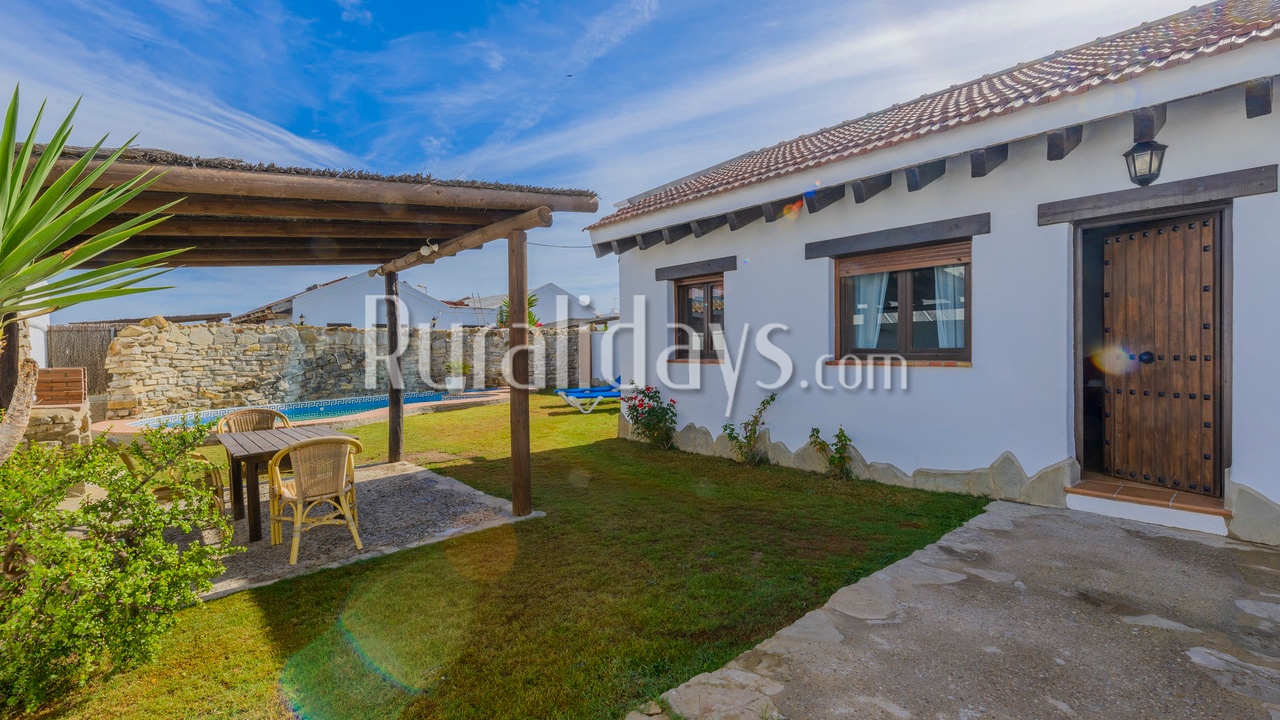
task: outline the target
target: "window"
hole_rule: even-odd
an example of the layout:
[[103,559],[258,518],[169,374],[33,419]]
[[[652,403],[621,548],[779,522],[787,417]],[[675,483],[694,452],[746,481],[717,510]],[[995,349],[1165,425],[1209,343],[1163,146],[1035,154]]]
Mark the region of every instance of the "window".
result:
[[676,319],[675,343],[678,347],[674,357],[678,359],[697,360],[717,360],[725,348],[724,328],[724,274],[679,280],[675,286]]
[[969,360],[971,356],[970,340],[971,318],[969,313],[971,240],[902,250],[853,256],[836,260],[837,312],[837,348],[841,357],[898,354],[908,359]]

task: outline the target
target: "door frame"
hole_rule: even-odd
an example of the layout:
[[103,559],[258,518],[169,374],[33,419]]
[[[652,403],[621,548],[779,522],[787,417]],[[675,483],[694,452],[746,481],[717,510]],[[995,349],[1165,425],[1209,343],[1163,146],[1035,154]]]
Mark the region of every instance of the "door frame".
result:
[[1214,403],[1216,446],[1214,469],[1218,487],[1225,493],[1226,473],[1231,466],[1232,454],[1232,434],[1231,411],[1232,406],[1233,326],[1232,300],[1233,296],[1233,231],[1232,220],[1233,200],[1166,207],[1154,210],[1120,214],[1072,222],[1072,344],[1074,456],[1083,473],[1085,456],[1084,447],[1084,370],[1085,354],[1083,324],[1083,245],[1085,231],[1111,226],[1139,222],[1157,222],[1196,214],[1215,213],[1218,217],[1218,240],[1215,248],[1217,272],[1218,316],[1214,319],[1220,328],[1216,353],[1218,360]]

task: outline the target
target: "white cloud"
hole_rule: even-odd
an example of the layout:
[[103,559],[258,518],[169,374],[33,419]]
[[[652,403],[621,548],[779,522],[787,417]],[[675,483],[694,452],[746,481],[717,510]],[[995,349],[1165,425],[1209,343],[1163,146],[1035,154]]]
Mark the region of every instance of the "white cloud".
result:
[[[1078,44],[1178,10],[1178,0],[1138,0],[1118,7],[1109,0],[1083,0],[1053,5],[1019,0],[982,0],[955,4],[923,14],[910,5],[880,6],[879,17],[870,18],[865,4],[811,7],[807,16],[800,10],[760,38],[735,38],[742,44],[758,43],[753,57],[734,56],[729,62],[692,72],[643,94],[618,98],[567,124],[514,138],[498,137],[455,160],[450,166],[488,176],[519,176],[568,167],[574,181],[603,193],[602,206],[748,151],[806,133],[1051,52],[1064,43]],[[988,41],[993,23],[1001,27],[997,41]]]
[[[24,17],[24,22],[0,26],[0,88],[22,87],[24,121],[29,123],[41,99],[48,98],[51,118],[63,116],[77,98],[83,98],[72,142],[86,145],[110,133],[112,143],[120,143],[136,132],[138,145],[162,148],[191,155],[240,157],[248,160],[307,165],[350,166],[352,157],[327,144],[303,139],[276,125],[226,105],[194,78],[174,78],[114,50],[109,44],[89,43],[63,30],[64,25],[33,11]],[[126,13],[117,18],[142,38],[164,37]],[[53,121],[45,129],[52,131]]]
[[372,12],[364,5],[364,0],[334,0],[342,9],[341,19],[345,22],[354,22],[363,25],[368,25],[372,22],[373,18]]
[[[626,0],[616,4],[588,21],[579,37],[567,51],[563,64],[551,68],[547,78],[537,84],[535,93],[528,92],[528,88],[523,88],[522,97],[511,106],[513,110],[501,124],[484,142],[491,152],[501,152],[504,146],[523,132],[536,126],[548,110],[559,98],[558,90],[562,90],[566,79],[585,70],[634,33],[653,20],[658,10],[658,0]],[[465,165],[452,175],[469,177],[476,168]]]

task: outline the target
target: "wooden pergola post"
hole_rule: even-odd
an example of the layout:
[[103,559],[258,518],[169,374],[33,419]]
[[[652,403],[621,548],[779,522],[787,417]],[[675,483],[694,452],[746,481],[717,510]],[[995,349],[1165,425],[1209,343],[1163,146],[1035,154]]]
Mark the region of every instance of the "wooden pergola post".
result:
[[[505,237],[508,242],[509,353],[511,368],[509,394],[512,478],[512,513],[519,518],[532,513],[529,396],[530,370],[528,313],[527,230],[536,227],[549,227],[553,223],[550,207],[541,206],[459,236],[443,246],[428,245],[369,271],[370,278],[378,273],[388,277],[387,295],[392,296],[391,278],[398,272],[481,246],[490,241]],[[391,459],[399,459],[394,450],[400,447],[394,433],[403,431],[402,402],[399,410],[394,409],[396,401],[390,397],[392,426]]]
[[529,332],[528,323],[527,235],[523,229],[508,233],[509,305],[509,349],[512,383],[509,393],[512,482],[512,512],[517,518],[532,513],[530,437],[529,390],[530,371],[528,347]]
[[386,320],[389,358],[387,371],[388,391],[388,462],[399,462],[403,460],[404,414],[404,401],[403,362],[399,339],[399,285],[397,272],[387,272],[385,276],[385,290]]

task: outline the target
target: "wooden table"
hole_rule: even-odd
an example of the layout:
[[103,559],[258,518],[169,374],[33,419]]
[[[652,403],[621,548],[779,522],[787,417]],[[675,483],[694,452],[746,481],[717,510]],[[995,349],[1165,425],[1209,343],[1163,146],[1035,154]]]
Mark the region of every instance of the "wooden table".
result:
[[[219,433],[214,436],[227,450],[230,462],[232,509],[233,519],[238,520],[245,517],[247,504],[249,542],[261,540],[262,532],[260,505],[259,477],[272,457],[280,450],[291,444],[304,440],[326,437],[354,437],[326,426],[307,426],[244,432]],[[243,484],[245,492],[240,491]]]

